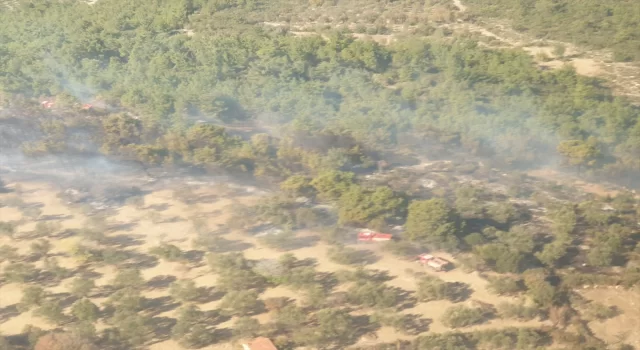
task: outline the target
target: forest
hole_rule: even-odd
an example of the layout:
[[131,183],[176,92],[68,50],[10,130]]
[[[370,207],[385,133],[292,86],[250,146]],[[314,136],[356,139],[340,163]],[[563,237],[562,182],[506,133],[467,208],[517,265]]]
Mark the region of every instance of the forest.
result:
[[[547,72],[537,69],[526,54],[510,50],[489,50],[461,37],[404,37],[387,46],[354,38],[348,33],[332,31],[318,36],[296,37],[281,29],[260,27],[257,17],[263,12],[267,14],[277,3],[242,2],[154,1],[128,2],[109,0],[90,5],[80,2],[23,1],[11,11],[3,11],[0,66],[4,103],[16,104],[16,94],[28,99],[57,95],[61,105],[88,101],[95,98],[139,116],[146,129],[160,134],[183,130],[196,119],[224,122],[251,120],[310,131],[322,131],[349,136],[373,149],[394,146],[408,133],[435,138],[480,154],[496,155],[504,163],[528,167],[559,160],[582,171],[629,180],[640,166],[637,160],[640,132],[637,107],[614,95],[596,79],[577,75],[570,67]],[[163,154],[166,144],[147,144]]]
[[640,23],[640,6],[637,2],[621,0],[603,2],[593,1],[571,0],[513,1],[507,0],[468,0],[470,7],[473,14],[509,20],[516,30],[527,32],[541,38],[567,41],[576,44],[599,49],[609,49],[613,51],[613,58],[617,61],[638,61],[640,53],[640,38],[638,34]]
[[[146,173],[78,201],[75,196],[105,184],[78,179],[53,189],[15,180],[0,181],[0,289],[20,291],[16,302],[0,308],[0,327],[28,313],[58,333],[31,326],[0,340],[0,349],[128,349],[146,349],[164,341],[182,348],[200,348],[267,335],[282,349],[531,349],[634,349],[624,339],[610,343],[598,337],[591,327],[632,312],[587,299],[577,290],[589,285],[632,290],[640,282],[639,203],[634,193],[620,189],[616,196],[597,196],[515,171],[555,165],[582,176],[634,186],[640,170],[640,109],[622,97],[615,96],[602,80],[577,74],[573,68],[539,69],[528,54],[514,49],[488,49],[467,36],[443,31],[432,16],[417,33],[394,36],[387,44],[354,35],[364,31],[332,26],[310,33],[263,22],[302,17],[307,12],[339,5],[326,1],[194,0],[100,0],[96,2],[20,0],[2,3],[0,17],[0,152],[21,154],[34,162],[83,157],[138,164]],[[560,14],[566,7],[504,3],[495,1],[481,10],[482,0],[472,0],[471,10],[495,17],[499,7],[509,8],[524,29],[553,36]],[[268,194],[224,184],[159,188],[134,182],[180,169],[253,183]],[[430,250],[455,258],[457,271],[439,276],[416,269],[415,255]],[[353,244],[353,228],[366,227],[383,232],[402,227],[394,239],[369,250]],[[615,48],[632,54],[633,38],[612,25],[590,36],[584,29],[569,39],[600,47],[611,44],[597,39],[606,30],[622,37]],[[421,7],[444,6],[442,1],[371,1],[377,6]],[[383,328],[403,336],[369,345],[358,340]],[[403,155],[442,157],[417,167],[394,162]],[[365,33],[391,36],[386,18],[375,18]],[[597,22],[602,11],[595,5],[588,10]],[[395,24],[416,20],[395,13]],[[612,24],[623,12],[611,9]],[[168,275],[168,266],[187,271]],[[295,298],[266,296],[275,291]],[[445,159],[463,153],[464,161]],[[73,239],[71,246],[59,246],[65,239]],[[431,308],[443,308],[434,319]]]

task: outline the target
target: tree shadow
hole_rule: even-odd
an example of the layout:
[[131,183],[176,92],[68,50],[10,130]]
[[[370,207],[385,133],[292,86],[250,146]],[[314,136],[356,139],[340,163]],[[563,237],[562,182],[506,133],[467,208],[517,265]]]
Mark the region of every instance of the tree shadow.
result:
[[412,308],[416,306],[418,302],[417,298],[415,296],[412,292],[400,288],[394,287],[390,287],[397,293],[398,297],[397,308],[399,311]]
[[143,235],[121,234],[118,235],[110,236],[104,238],[104,244],[109,246],[123,248],[142,245],[145,242],[139,238],[143,238]]
[[54,300],[58,302],[63,309],[68,307],[70,306],[78,300],[78,297],[74,296],[69,293],[65,292],[63,293],[58,293],[50,295],[50,297]]
[[130,222],[128,223],[120,223],[112,224],[108,226],[108,231],[130,231],[134,229],[138,224],[135,222]]
[[158,212],[165,211],[171,207],[171,205],[167,203],[162,203],[164,204],[155,204],[146,206],[145,210],[146,209],[149,209],[155,211],[160,211]]
[[422,318],[423,315],[415,314],[406,314],[407,318],[406,317],[407,322],[404,326],[404,331],[409,335],[417,335],[429,331],[430,326],[433,322],[433,320],[429,318]]
[[205,252],[198,250],[191,250],[183,253],[183,258],[187,260],[189,262],[193,264],[197,264],[201,262],[204,257]]
[[154,331],[156,336],[152,342],[153,343],[159,342],[167,340],[171,337],[171,331],[174,326],[177,322],[177,320],[173,318],[165,317],[153,317],[149,319],[149,324]]
[[327,272],[317,272],[316,275],[316,281],[321,284],[324,289],[328,291],[333,290],[339,283],[338,279],[337,279],[333,273]]
[[316,245],[320,240],[320,237],[316,235],[312,235],[314,236],[301,236],[293,238],[286,246],[287,251],[288,250],[295,250],[308,247],[312,247]]
[[207,249],[211,252],[219,253],[234,252],[243,251],[252,247],[253,247],[253,244],[240,240],[231,240],[221,237],[219,237],[211,242],[213,244],[208,245]]
[[219,310],[212,310],[208,311],[203,312],[207,322],[207,323],[213,326],[229,321],[232,317],[231,316],[220,313]]
[[376,332],[380,327],[377,323],[371,321],[369,315],[357,315],[352,317],[355,328],[353,335],[351,339],[346,340],[346,343],[351,344],[355,343],[359,339],[364,336],[368,334]]
[[159,261],[157,257],[150,255],[144,254],[134,251],[128,251],[129,255],[130,253],[129,259],[130,261],[125,262],[121,267],[128,268],[147,269],[152,268],[158,265]]
[[44,215],[40,216],[39,220],[42,221],[61,220],[65,220],[73,218],[73,215],[70,215],[57,214],[53,215]]
[[171,275],[159,275],[161,276],[156,276],[151,279],[146,283],[147,287],[153,290],[154,289],[163,289],[168,288],[170,284],[176,281],[177,279],[175,276]]
[[199,287],[199,293],[200,297],[199,297],[194,301],[199,304],[203,304],[218,300],[222,298],[226,293],[213,287]]
[[215,339],[217,344],[218,343],[225,343],[231,340],[233,336],[233,331],[229,328],[216,328],[213,332],[213,339]]
[[17,304],[11,304],[13,305],[9,305],[2,308],[0,308],[0,324],[5,322],[12,318],[17,316],[21,314],[18,310],[17,308]]
[[468,284],[461,282],[448,282],[451,292],[448,298],[449,301],[456,303],[465,301],[469,299],[473,293],[473,291]]
[[372,264],[378,261],[381,258],[372,251],[368,250],[358,250],[353,253],[354,264]]
[[173,310],[180,306],[180,303],[174,301],[174,299],[169,296],[163,296],[157,298],[145,299],[145,309],[149,310],[149,315],[153,317],[159,314]]

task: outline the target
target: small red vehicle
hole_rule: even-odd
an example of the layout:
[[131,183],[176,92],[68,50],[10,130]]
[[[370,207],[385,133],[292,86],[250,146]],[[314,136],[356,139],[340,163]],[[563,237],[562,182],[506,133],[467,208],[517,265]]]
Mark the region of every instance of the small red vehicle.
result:
[[358,231],[358,241],[365,242],[390,241],[394,235],[390,234],[382,233],[375,232],[371,230],[365,229]]
[[444,271],[448,270],[451,266],[450,262],[444,259],[425,253],[418,256],[418,262],[424,266],[428,266],[436,271]]

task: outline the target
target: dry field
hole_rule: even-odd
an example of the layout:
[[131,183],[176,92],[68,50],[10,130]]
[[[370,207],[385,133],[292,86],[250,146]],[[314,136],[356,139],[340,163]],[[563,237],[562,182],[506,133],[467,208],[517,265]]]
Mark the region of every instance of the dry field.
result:
[[[205,217],[210,229],[223,228],[230,214],[231,203],[253,204],[260,200],[260,195],[231,191],[223,186],[194,186],[194,193],[203,200],[196,204],[187,205],[173,197],[170,188],[156,190],[145,195],[145,206],[139,209],[127,204],[118,208],[108,220],[112,229],[108,232],[109,237],[122,241],[121,249],[147,254],[148,250],[162,242],[172,243],[185,251],[192,249],[191,240],[195,235],[189,218],[196,216]],[[387,271],[392,278],[387,284],[408,291],[415,291],[416,284],[411,272],[418,270],[437,275],[446,281],[467,283],[473,291],[468,300],[475,300],[495,305],[512,298],[494,296],[485,289],[487,282],[476,273],[465,273],[459,268],[442,274],[423,269],[413,261],[402,261],[380,252],[377,245],[352,245],[358,249],[369,249],[379,259],[366,267]],[[56,195],[60,190],[47,183],[20,183],[20,196],[27,205],[39,205],[42,211],[39,220],[55,221],[60,223],[64,229],[79,229],[86,220],[85,215],[65,205]],[[0,324],[0,332],[5,335],[19,334],[26,325],[34,325],[47,330],[55,327],[42,319],[34,316],[31,311],[20,314],[9,312],[22,298],[22,287],[14,283],[6,283],[0,286]],[[216,278],[205,264],[183,264],[159,260],[156,265],[140,267],[145,279],[154,281],[191,279],[200,287],[216,287]],[[14,248],[23,256],[29,255],[29,246],[35,241],[28,236],[35,226],[34,220],[24,217],[20,210],[3,206],[0,210],[0,220],[19,222],[15,238],[0,237],[0,245],[7,244]],[[440,323],[440,317],[446,308],[453,304],[448,301],[433,301],[418,304],[402,312],[432,320],[428,332],[443,332],[450,330]],[[224,238],[240,243],[246,257],[250,259],[274,258],[284,253],[263,246],[253,237],[240,232],[225,233]],[[328,246],[320,242],[292,251],[300,259],[311,258],[317,260],[317,269],[321,272],[332,272],[350,268],[329,261],[326,253]],[[76,258],[71,256],[70,251],[80,238],[72,237],[48,237],[53,247],[50,254],[57,257],[62,266],[76,270],[81,266]],[[95,280],[98,287],[106,285],[116,275],[116,269],[107,265],[91,268],[97,274]],[[509,326],[540,326],[543,322],[533,321],[521,323],[496,319],[468,330]],[[377,332],[378,339],[372,342],[388,342],[411,337],[397,333],[392,328],[384,327]],[[169,296],[168,284],[159,282],[159,286],[149,287],[143,292],[146,298],[155,299]],[[284,287],[268,288],[262,293],[261,298],[285,296],[295,300],[299,295]],[[58,284],[46,286],[46,290],[61,298],[68,297],[70,277]],[[179,345],[171,340],[164,340],[151,345],[149,349],[182,349]],[[219,303],[220,299],[198,306],[203,310],[214,310]],[[154,317],[175,317],[176,308],[170,308]],[[106,301],[107,296],[102,295],[91,300],[99,306]],[[228,328],[233,324],[233,319],[220,324],[216,328]],[[15,193],[0,194],[0,200],[16,197]],[[229,344],[219,344],[205,349],[231,348]],[[269,320],[268,314],[254,316],[262,322]],[[301,236],[315,236],[314,232],[297,232]],[[35,261],[36,267],[41,267],[42,261]],[[454,256],[446,256],[454,262]],[[361,340],[369,344],[373,340]],[[98,330],[105,325],[98,324]]]
[[[190,218],[197,217],[204,218],[212,231],[224,229],[235,202],[250,205],[260,202],[262,195],[252,191],[244,191],[221,185],[204,185],[192,186],[193,192],[200,199],[197,203],[187,204],[175,198],[170,184],[166,187],[147,192],[144,207],[124,205],[115,209],[108,219],[111,228],[107,236],[121,242],[120,249],[148,255],[148,250],[162,242],[174,244],[184,251],[192,250],[191,240],[196,236]],[[352,244],[355,249],[368,250],[378,259],[365,267],[389,272],[392,278],[387,284],[409,292],[416,291],[415,270],[438,276],[447,282],[460,282],[468,285],[473,292],[465,302],[478,301],[494,305],[504,301],[515,301],[515,298],[495,296],[486,290],[487,281],[474,272],[466,273],[459,268],[441,273],[425,270],[414,262],[401,260],[383,252],[374,244]],[[590,325],[598,336],[611,342],[622,336],[635,345],[639,344],[637,310],[640,294],[632,291],[623,292],[613,289],[584,291],[585,298],[616,306],[624,312],[604,323],[594,322]],[[149,266],[140,267],[146,280],[159,282],[148,287],[143,293],[146,298],[164,300],[169,294],[168,281],[187,279],[194,280],[199,287],[216,287],[216,277],[204,263],[179,263],[160,260]],[[81,228],[87,218],[85,214],[64,204],[56,195],[60,190],[50,184],[27,182],[9,186],[19,185],[21,197],[26,205],[38,205],[42,211],[38,221],[60,222],[64,230]],[[21,299],[23,287],[15,283],[0,284],[0,333],[6,335],[19,334],[27,324],[47,329],[56,327],[29,312],[22,313],[10,312]],[[23,256],[29,255],[29,247],[35,241],[28,236],[35,226],[35,221],[24,216],[19,209],[5,206],[0,208],[0,221],[19,222],[14,238],[0,237],[0,245],[9,245]],[[419,302],[401,312],[431,321],[427,332],[445,332],[450,330],[440,322],[441,315],[453,303],[449,301]],[[238,231],[224,231],[223,237],[236,243],[248,259],[276,258],[284,253],[264,246],[254,237]],[[352,268],[334,263],[327,258],[327,244],[310,239],[311,244],[290,252],[300,259],[316,259],[318,272],[332,272]],[[65,237],[47,237],[53,247],[49,254],[57,257],[62,266],[76,270],[80,267],[79,261],[69,253],[80,238],[75,236]],[[540,326],[548,323],[537,320],[525,322],[496,319],[464,330],[473,330],[519,326]],[[377,331],[377,339],[361,339],[360,344],[392,341],[412,338],[389,327],[383,327]],[[95,280],[98,287],[106,285],[113,279],[117,271],[115,267],[90,265],[96,276]],[[300,297],[292,290],[281,286],[265,289],[260,298],[287,297],[295,300]],[[68,297],[70,277],[57,284],[46,285],[46,290],[62,298]],[[149,348],[154,350],[183,349],[176,342],[164,339],[151,344]],[[220,303],[219,299],[198,305],[203,310],[215,310]],[[177,305],[153,316],[175,318]],[[204,349],[230,349],[235,347],[232,343],[210,345]],[[299,231],[297,237],[315,237],[317,233],[310,231]],[[1,202],[16,197],[15,193],[0,194]],[[109,295],[91,298],[99,307]],[[216,328],[231,328],[234,318],[216,326]],[[263,324],[269,320],[268,313],[254,316]],[[455,257],[442,253],[438,254],[455,262]],[[36,267],[42,267],[42,261],[35,261]],[[97,329],[105,326],[99,323]]]

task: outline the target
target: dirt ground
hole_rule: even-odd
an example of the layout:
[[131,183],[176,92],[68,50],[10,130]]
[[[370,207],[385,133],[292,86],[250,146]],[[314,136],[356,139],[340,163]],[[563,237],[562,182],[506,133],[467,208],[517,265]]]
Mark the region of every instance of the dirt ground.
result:
[[640,291],[636,290],[629,290],[610,288],[597,288],[580,291],[586,299],[601,303],[607,306],[614,306],[619,310],[621,310],[621,314],[613,318],[603,321],[593,321],[589,323],[589,326],[596,336],[610,344],[614,344],[622,342],[632,345],[636,348],[640,348],[640,311]]

